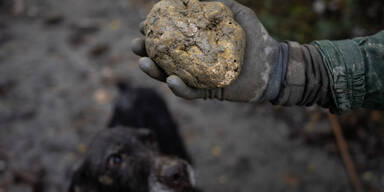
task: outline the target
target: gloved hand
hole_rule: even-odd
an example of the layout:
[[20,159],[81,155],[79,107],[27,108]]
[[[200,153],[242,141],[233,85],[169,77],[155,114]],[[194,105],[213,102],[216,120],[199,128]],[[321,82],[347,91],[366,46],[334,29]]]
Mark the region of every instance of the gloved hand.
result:
[[198,89],[189,87],[178,77],[174,75],[168,76],[147,56],[145,48],[145,38],[137,38],[132,41],[132,49],[134,53],[142,57],[139,61],[139,68],[150,76],[156,79],[167,83],[170,89],[178,96],[186,99],[211,98],[215,98],[221,100],[244,102],[256,101],[261,102],[267,100],[269,101],[274,99],[278,96],[284,75],[283,59],[286,55],[288,47],[286,43],[279,43],[272,38],[270,36],[262,24],[257,17],[254,11],[240,4],[233,0],[216,0],[228,6],[234,14],[235,20],[242,26],[246,33],[246,47],[244,61],[242,66],[242,70],[238,78],[230,85],[224,88],[212,89]]

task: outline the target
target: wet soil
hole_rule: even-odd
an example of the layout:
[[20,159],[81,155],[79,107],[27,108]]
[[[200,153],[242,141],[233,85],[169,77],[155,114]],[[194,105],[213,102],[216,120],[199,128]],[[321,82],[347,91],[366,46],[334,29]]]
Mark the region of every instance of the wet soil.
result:
[[[317,108],[281,108],[268,105],[241,104],[215,101],[188,101],[175,97],[166,86],[150,78],[139,70],[137,63],[137,57],[132,54],[129,47],[131,39],[139,35],[138,25],[145,17],[153,2],[148,0],[117,0],[113,1],[97,0],[25,0],[22,9],[14,9],[10,0],[1,0],[0,11],[0,192],[56,192],[66,191],[72,173],[87,149],[87,145],[96,132],[104,128],[109,119],[113,100],[117,93],[115,86],[117,81],[125,81],[135,86],[152,87],[165,97],[173,115],[179,125],[189,151],[195,162],[198,184],[204,191],[243,192],[255,191],[318,192],[353,191],[350,184],[336,145],[325,113]],[[383,122],[381,112],[359,111],[342,117],[343,127],[360,177],[367,191],[384,191]]]

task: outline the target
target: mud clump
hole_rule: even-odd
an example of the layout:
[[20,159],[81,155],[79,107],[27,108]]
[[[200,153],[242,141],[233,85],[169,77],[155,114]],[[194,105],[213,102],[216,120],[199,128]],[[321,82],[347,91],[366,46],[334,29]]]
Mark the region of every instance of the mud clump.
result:
[[210,88],[219,88],[227,86],[236,79],[240,73],[244,55],[245,43],[245,33],[241,26],[234,20],[232,11],[226,6],[219,2],[200,2],[197,0],[162,0],[156,4],[150,12],[145,21],[144,30],[146,37],[146,49],[149,56],[169,75],[177,75],[191,87],[212,89]]

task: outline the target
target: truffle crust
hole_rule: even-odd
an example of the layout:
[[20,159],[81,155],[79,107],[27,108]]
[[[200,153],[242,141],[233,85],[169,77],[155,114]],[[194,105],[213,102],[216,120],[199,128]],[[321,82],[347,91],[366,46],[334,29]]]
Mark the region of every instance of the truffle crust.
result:
[[241,66],[243,62],[246,36],[244,31],[240,25],[234,20],[232,11],[226,6],[219,2],[201,2],[198,0],[162,0],[155,5],[147,17],[144,24],[144,30],[146,37],[145,43],[148,56],[154,60],[168,75],[177,75],[189,86],[197,88],[204,88],[208,89],[219,88],[227,86],[237,78],[241,71]]

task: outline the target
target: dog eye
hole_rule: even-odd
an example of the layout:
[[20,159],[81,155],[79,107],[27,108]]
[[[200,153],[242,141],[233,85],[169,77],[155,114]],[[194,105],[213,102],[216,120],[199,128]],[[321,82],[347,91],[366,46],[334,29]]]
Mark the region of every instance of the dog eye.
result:
[[108,160],[108,163],[110,167],[114,167],[120,165],[122,161],[122,159],[121,155],[117,154],[113,154],[115,155],[111,155]]

